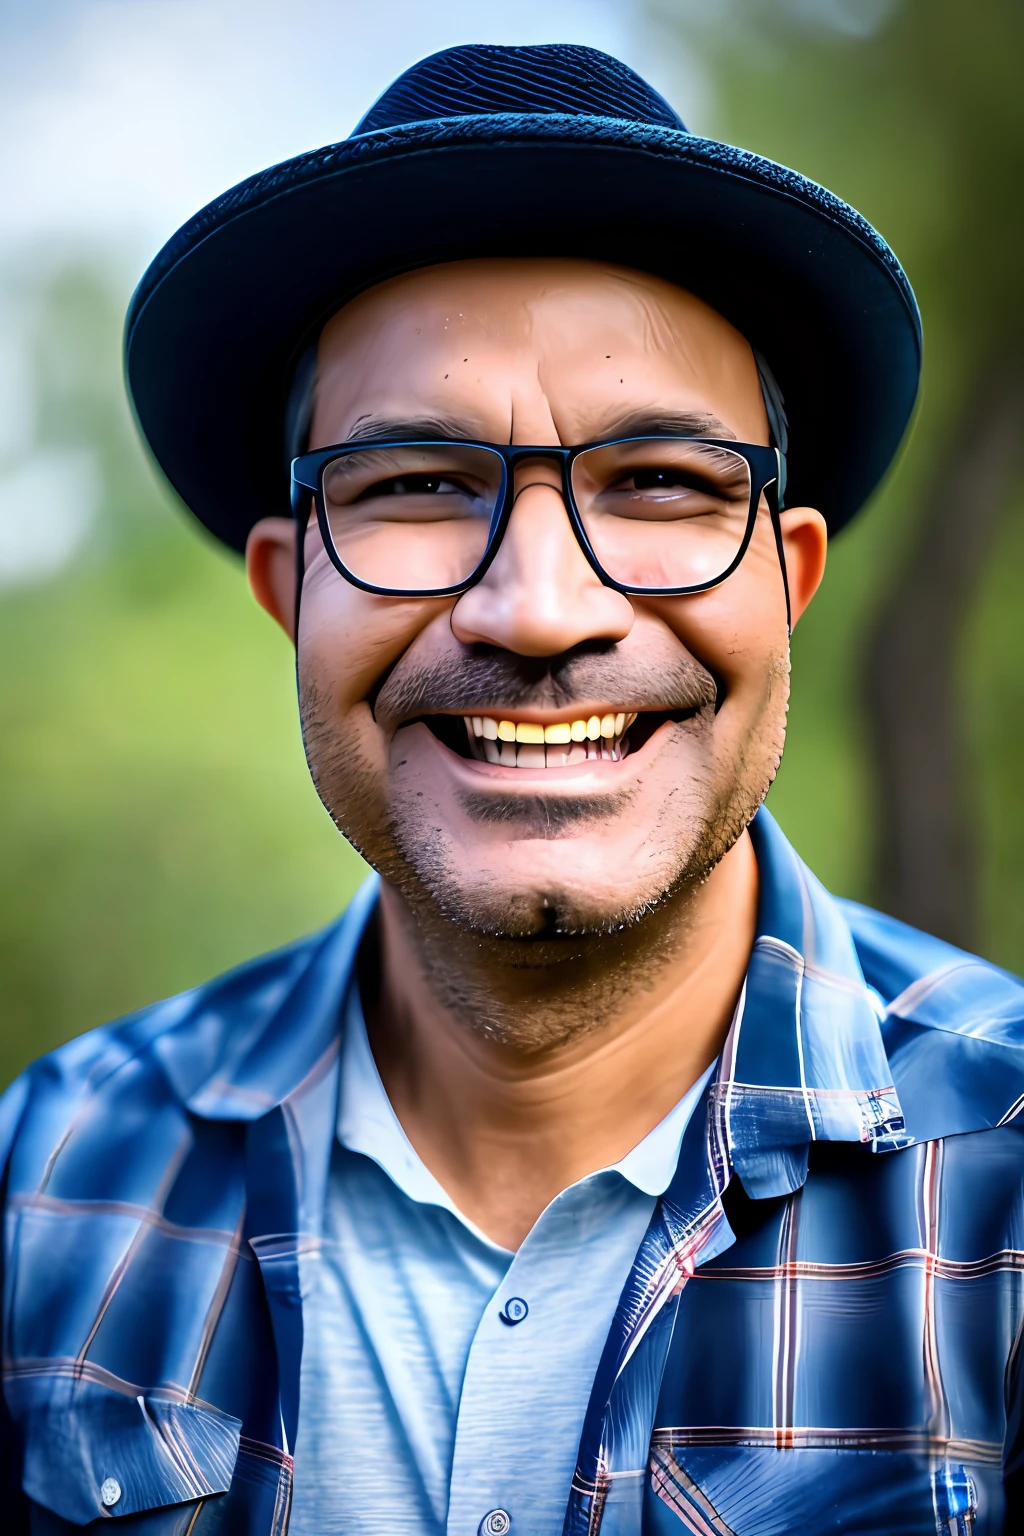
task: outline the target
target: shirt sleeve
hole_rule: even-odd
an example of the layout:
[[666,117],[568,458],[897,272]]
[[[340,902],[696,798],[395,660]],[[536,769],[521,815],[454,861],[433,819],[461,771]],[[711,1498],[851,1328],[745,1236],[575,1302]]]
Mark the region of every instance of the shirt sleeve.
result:
[[[22,1450],[18,1433],[9,1411],[5,1392],[0,1391],[0,1506],[3,1510],[3,1528],[7,1536],[30,1536],[30,1504],[22,1489]],[[26,1074],[16,1080],[0,1099],[0,1211],[3,1217],[2,1241],[0,1245],[0,1296],[3,1300],[3,1360],[8,1360],[7,1320],[9,1315],[7,1287],[8,1232],[7,1205],[11,1152],[29,1095],[30,1077]]]
[[1004,1445],[1003,1473],[1006,1508],[1004,1530],[1007,1535],[1024,1530],[1024,1363],[1022,1359],[1024,1322],[1018,1332],[1006,1379],[1007,1430]]

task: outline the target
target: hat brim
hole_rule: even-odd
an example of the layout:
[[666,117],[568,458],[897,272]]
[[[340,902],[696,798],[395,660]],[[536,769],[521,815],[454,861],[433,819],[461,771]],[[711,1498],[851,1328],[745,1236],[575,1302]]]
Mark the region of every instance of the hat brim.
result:
[[921,323],[911,287],[890,248],[860,215],[812,181],[761,157],[676,130],[601,118],[504,114],[414,124],[367,134],[284,163],[243,183],[204,209],[172,238],[145,273],[129,308],[125,340],[126,383],[139,426],[159,466],[183,501],[217,538],[239,551],[259,517],[289,514],[284,414],[297,349],[340,303],[367,286],[417,266],[481,256],[581,256],[646,270],[700,295],[766,356],[785,399],[790,431],[786,504],[818,506],[834,533],[857,511],[881,479],[899,446],[915,403],[921,363]]

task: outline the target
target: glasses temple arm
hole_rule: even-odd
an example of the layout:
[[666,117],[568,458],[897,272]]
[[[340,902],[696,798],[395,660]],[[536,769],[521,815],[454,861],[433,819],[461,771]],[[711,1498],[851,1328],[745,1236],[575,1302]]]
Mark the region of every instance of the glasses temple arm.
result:
[[303,492],[307,495],[311,494],[309,488],[298,481],[293,472],[290,488],[291,508],[296,530],[295,539],[295,589],[294,612],[294,639],[296,655],[296,670],[298,666],[298,636],[302,589],[304,580],[304,547],[305,541],[302,520],[302,504],[305,498]]
[[768,492],[770,513],[784,590],[786,606],[787,634],[792,637],[792,612],[785,551],[781,527],[779,497],[779,482],[777,478],[763,488]]

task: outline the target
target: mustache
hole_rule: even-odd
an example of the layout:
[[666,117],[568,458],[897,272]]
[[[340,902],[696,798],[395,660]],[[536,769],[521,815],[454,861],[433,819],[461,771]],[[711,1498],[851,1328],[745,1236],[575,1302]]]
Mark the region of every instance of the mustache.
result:
[[685,710],[717,712],[721,691],[713,674],[687,653],[647,660],[640,656],[627,658],[614,645],[600,650],[590,647],[553,658],[534,658],[488,648],[458,656],[446,656],[424,664],[401,658],[382,683],[373,702],[373,713],[379,724],[394,725],[431,713],[490,713],[516,709],[557,710],[600,701],[632,710]]

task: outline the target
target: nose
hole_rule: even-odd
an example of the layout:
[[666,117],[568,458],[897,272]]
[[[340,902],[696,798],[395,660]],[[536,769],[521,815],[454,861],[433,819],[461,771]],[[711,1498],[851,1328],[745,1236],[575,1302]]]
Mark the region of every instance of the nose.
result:
[[487,643],[525,656],[556,656],[587,640],[621,641],[629,633],[635,616],[629,598],[604,584],[587,561],[569,522],[557,466],[537,460],[516,466],[515,503],[500,546],[485,576],[456,601],[450,624],[457,639],[465,643]]

